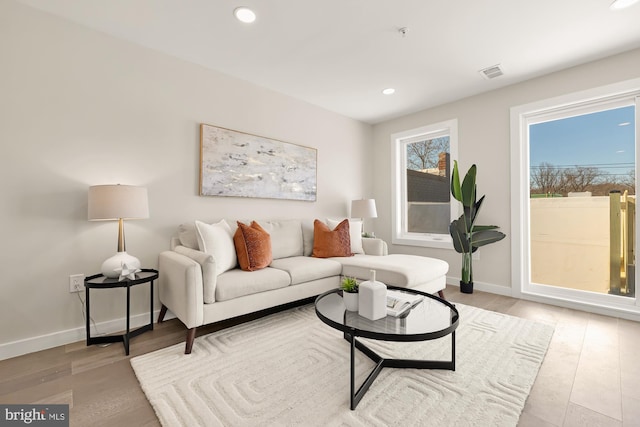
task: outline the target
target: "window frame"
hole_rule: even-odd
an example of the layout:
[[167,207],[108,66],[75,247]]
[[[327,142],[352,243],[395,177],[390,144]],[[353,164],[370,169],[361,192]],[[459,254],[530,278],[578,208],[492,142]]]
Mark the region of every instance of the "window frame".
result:
[[[633,298],[614,295],[605,295],[532,283],[530,268],[530,248],[529,175],[530,171],[529,150],[529,126],[538,123],[581,115],[629,105],[632,99],[636,107],[636,150],[635,157],[636,167],[640,166],[640,151],[638,141],[638,131],[640,127],[640,79],[631,80],[514,107],[510,110],[511,134],[511,246],[512,297],[530,299],[542,301],[551,300],[562,305],[580,308],[584,305],[600,310],[604,313],[614,315],[640,314],[640,299],[637,293]],[[636,239],[640,239],[640,226],[636,231]],[[640,272],[636,271],[636,284],[640,276]],[[636,188],[638,188],[638,177],[636,173]],[[636,218],[640,215],[637,211]]]
[[[392,193],[391,197],[392,203],[392,244],[436,248],[453,249],[452,240],[450,234],[423,233],[407,232],[407,173],[406,144],[417,141],[417,139],[428,139],[449,135],[449,153],[451,161],[449,174],[452,172],[453,160],[457,159],[458,139],[458,119],[451,119],[392,134],[391,139]],[[449,223],[458,217],[460,211],[458,203],[454,203],[455,199],[451,198]]]

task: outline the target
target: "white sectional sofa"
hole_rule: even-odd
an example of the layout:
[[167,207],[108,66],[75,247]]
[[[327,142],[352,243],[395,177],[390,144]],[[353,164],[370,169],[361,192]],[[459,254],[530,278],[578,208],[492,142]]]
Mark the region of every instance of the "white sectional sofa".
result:
[[[202,240],[198,241],[198,232],[203,226],[195,227],[195,223],[180,225],[177,237],[172,238],[170,250],[162,252],[159,256],[159,296],[162,306],[158,322],[162,322],[168,309],[186,325],[187,331],[185,354],[191,353],[197,327],[242,315],[313,297],[328,290],[338,288],[343,275],[368,279],[370,270],[375,268],[378,280],[389,285],[415,288],[430,293],[439,293],[442,298],[448,266],[446,262],[431,258],[408,255],[387,255],[387,244],[382,239],[360,238],[360,223],[352,222],[351,245],[354,256],[348,257],[317,258],[312,256],[314,226],[312,220],[257,220],[258,224],[270,235],[273,259],[268,267],[252,271],[245,271],[234,266],[234,259],[228,259],[228,242],[223,243],[224,248],[207,246]],[[232,235],[235,231],[237,222],[227,220]],[[199,249],[205,244],[205,252]]]

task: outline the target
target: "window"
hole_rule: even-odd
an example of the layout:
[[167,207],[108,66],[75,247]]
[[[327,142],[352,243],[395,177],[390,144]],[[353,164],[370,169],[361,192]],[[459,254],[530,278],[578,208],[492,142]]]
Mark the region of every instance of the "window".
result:
[[514,284],[513,295],[519,297],[534,296],[604,308],[610,314],[639,310],[635,290],[636,277],[635,255],[636,243],[640,230],[636,226],[635,192],[636,186],[636,167],[638,156],[636,130],[639,115],[640,78],[609,86],[511,108],[512,150],[512,280]]
[[451,240],[448,229],[450,222],[457,216],[458,208],[456,203],[451,203],[450,186],[451,163],[457,154],[457,120],[454,119],[391,135],[392,153],[393,193],[393,226],[392,243],[397,244],[445,248],[452,248]]
[[[612,102],[596,102],[585,111],[567,110],[559,117],[556,113],[551,121],[542,114],[530,118],[528,128],[530,169],[529,226],[530,279],[532,283],[562,288],[634,297],[633,281],[627,281],[627,276],[635,267],[635,239],[631,232],[635,229],[635,106],[631,98]],[[615,272],[611,267],[617,261],[618,265]]]

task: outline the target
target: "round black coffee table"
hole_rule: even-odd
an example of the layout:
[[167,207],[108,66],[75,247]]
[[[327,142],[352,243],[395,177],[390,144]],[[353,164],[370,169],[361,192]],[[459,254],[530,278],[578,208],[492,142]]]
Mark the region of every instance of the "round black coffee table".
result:
[[[390,316],[374,321],[359,316],[357,312],[346,311],[340,290],[332,290],[319,295],[315,302],[315,311],[320,320],[331,327],[344,332],[344,338],[351,344],[350,371],[350,383],[351,389],[350,406],[353,411],[382,369],[386,367],[399,368],[438,369],[455,370],[455,333],[459,320],[459,314],[454,305],[438,297],[412,289],[389,287],[387,288],[413,295],[417,294],[423,296],[423,300],[401,317]],[[423,360],[391,359],[380,356],[355,337],[360,337],[378,340],[407,342],[432,340],[446,336],[451,334],[451,360]],[[377,364],[357,391],[355,389],[355,351],[356,347]]]

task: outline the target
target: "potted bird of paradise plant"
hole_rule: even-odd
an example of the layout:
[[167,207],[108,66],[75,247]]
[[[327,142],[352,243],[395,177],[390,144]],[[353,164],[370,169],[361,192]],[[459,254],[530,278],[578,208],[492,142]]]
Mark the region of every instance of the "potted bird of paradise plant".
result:
[[502,232],[496,231],[500,227],[493,225],[479,225],[475,224],[477,216],[485,197],[484,195],[476,201],[476,178],[477,168],[474,163],[467,172],[461,184],[457,161],[454,161],[454,165],[451,182],[451,192],[454,198],[462,204],[463,212],[459,218],[451,222],[449,229],[453,242],[454,249],[462,255],[462,263],[460,289],[462,293],[473,293],[473,278],[472,255],[479,247],[502,240],[505,236]]

